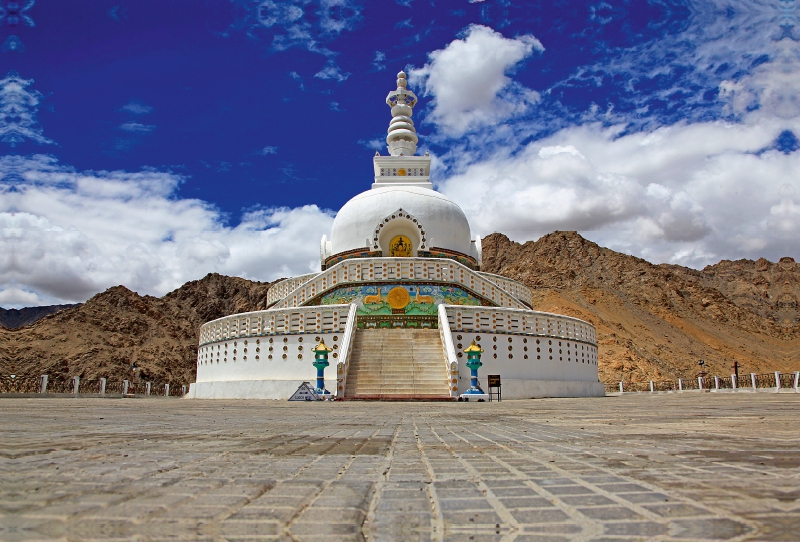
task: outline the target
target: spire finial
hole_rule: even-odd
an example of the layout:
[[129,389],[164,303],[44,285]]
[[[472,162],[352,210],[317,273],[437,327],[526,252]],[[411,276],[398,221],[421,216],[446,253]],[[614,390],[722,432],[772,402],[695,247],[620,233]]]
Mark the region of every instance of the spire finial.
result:
[[389,93],[385,102],[391,107],[393,118],[390,124],[386,140],[390,154],[394,156],[411,156],[415,154],[418,137],[412,120],[413,108],[417,101],[416,95],[407,88],[406,72],[400,71],[397,75],[397,89]]

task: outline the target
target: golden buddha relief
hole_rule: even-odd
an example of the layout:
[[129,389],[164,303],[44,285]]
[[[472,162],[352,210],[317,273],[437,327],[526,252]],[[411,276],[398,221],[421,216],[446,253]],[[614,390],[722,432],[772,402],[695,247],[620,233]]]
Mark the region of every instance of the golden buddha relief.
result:
[[412,257],[412,245],[410,240],[408,237],[401,235],[393,237],[389,245],[389,257]]

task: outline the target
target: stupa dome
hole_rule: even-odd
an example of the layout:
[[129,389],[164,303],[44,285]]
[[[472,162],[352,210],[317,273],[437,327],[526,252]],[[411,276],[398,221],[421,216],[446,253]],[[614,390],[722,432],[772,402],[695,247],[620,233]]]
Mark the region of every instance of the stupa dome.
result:
[[330,244],[331,253],[335,254],[367,247],[371,250],[380,249],[388,256],[388,242],[400,235],[407,237],[411,242],[414,253],[434,247],[446,249],[468,255],[471,251],[471,239],[469,223],[462,209],[443,194],[424,187],[402,185],[373,188],[354,197],[341,208],[333,223]]

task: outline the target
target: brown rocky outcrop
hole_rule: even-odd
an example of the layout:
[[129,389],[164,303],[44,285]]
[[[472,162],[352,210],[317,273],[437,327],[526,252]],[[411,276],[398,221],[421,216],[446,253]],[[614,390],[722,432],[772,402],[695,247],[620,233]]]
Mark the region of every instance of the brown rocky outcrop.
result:
[[93,297],[81,306],[55,313],[19,330],[0,330],[0,373],[49,374],[56,378],[75,376],[91,379],[105,377],[117,380],[129,377],[131,366],[135,361],[143,380],[186,383],[194,380],[198,329],[204,322],[230,314],[265,308],[266,294],[270,284],[214,274],[210,274],[200,280],[190,282],[160,298],[139,295],[122,286],[113,287]]
[[533,242],[518,244],[498,232],[483,239],[484,270],[519,280],[534,289],[534,308],[567,314],[586,320],[597,326],[601,381],[612,382],[622,379],[638,381],[692,377],[699,371],[698,362],[703,359],[710,374],[731,375],[734,359],[741,365],[740,372],[791,371],[800,369],[800,326],[798,322],[797,300],[800,293],[800,266],[787,256],[775,264],[766,260],[724,261],[701,270],[666,264],[658,265],[599,246],[576,233],[556,231]]
[[[522,245],[499,233],[483,239],[484,270],[519,280],[533,289],[533,308],[571,315],[591,322],[598,330],[600,379],[607,382],[660,380],[696,376],[699,359],[703,359],[710,374],[731,375],[734,359],[741,364],[741,373],[800,370],[800,320],[797,307],[800,294],[800,265],[788,256],[775,263],[764,260],[721,261],[700,271],[668,264],[658,265],[599,246],[575,233],[558,231]],[[270,284],[211,274],[160,297],[141,296],[119,285],[97,295],[81,306],[57,312],[19,330],[0,329],[0,373],[14,372],[18,374],[126,378],[134,361],[146,379],[188,383],[194,379],[198,329],[205,322],[228,314],[263,309]]]

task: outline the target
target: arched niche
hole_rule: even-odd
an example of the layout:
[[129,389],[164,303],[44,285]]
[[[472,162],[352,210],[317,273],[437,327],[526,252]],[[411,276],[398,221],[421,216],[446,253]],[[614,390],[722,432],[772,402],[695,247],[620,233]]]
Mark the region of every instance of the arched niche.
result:
[[[423,225],[414,217],[401,208],[387,216],[375,227],[372,240],[372,250],[380,250],[383,257],[390,257],[417,256],[420,250],[427,250],[428,244],[427,233]],[[405,245],[410,244],[410,248]]]

